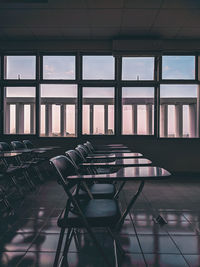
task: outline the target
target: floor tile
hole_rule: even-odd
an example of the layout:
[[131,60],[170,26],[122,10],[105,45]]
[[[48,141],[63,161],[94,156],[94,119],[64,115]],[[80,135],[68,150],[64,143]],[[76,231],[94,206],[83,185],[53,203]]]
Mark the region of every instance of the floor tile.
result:
[[138,235],[139,234],[146,234],[150,235],[148,234],[161,235],[159,234],[163,235],[168,234],[165,227],[161,226],[153,221],[135,221],[134,223],[135,229]]
[[53,266],[54,258],[55,258],[55,254],[54,253],[36,252],[27,252],[18,264],[17,267],[48,267]]
[[188,264],[192,267],[199,267],[200,265],[200,255],[183,255]]
[[191,236],[185,235],[187,236],[182,235],[176,236],[172,235],[174,236],[171,236],[174,241],[178,247],[180,249],[181,253],[186,254],[198,254],[200,250],[200,236]]
[[180,254],[180,253],[176,246],[170,237],[166,235],[140,235],[138,236],[142,251],[144,253],[154,253],[154,254],[158,253],[165,254],[163,253],[174,254]]
[[20,233],[37,233],[41,230],[45,223],[45,221],[43,220],[37,219],[22,219],[13,226],[12,230],[17,232]]
[[3,267],[12,267],[17,266],[17,265],[22,258],[25,254],[25,252],[0,252],[0,266]]
[[27,251],[36,237],[36,234],[34,233],[16,233],[10,232],[4,236],[3,240],[1,240],[1,244],[0,251],[13,251],[17,252],[18,251]]
[[188,265],[185,260],[183,256],[182,255],[170,254],[144,254],[145,259],[148,267],[184,267],[188,266]]

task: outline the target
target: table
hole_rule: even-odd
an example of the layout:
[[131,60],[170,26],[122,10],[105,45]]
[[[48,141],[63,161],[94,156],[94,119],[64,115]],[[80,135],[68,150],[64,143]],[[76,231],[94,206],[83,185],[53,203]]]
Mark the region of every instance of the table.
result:
[[144,156],[140,153],[111,153],[113,154],[103,155],[105,154],[99,155],[95,155],[91,156],[93,155],[87,157],[87,159],[91,160],[100,159],[104,159],[108,160],[113,159],[131,158],[137,158],[142,157]]
[[132,153],[132,151],[128,149],[120,149],[122,150],[118,149],[114,149],[112,148],[109,150],[98,150],[93,152],[93,154],[104,154],[119,153]]
[[108,148],[112,148],[110,147],[115,148],[119,149],[117,148],[121,149],[128,149],[128,147],[122,144],[106,144],[108,145],[103,145],[99,146],[101,145],[96,146],[97,148],[101,147],[101,148],[103,147]]
[[147,165],[151,165],[152,163],[151,161],[145,158],[121,158],[123,159],[118,159],[114,161],[110,162],[88,162],[79,164],[80,167],[127,167],[136,166]]
[[22,154],[23,153],[15,152],[0,152],[0,158],[2,159],[7,158],[16,157]]
[[77,175],[69,176],[66,178],[68,182],[77,183],[77,184],[81,182],[83,183],[83,185],[88,182],[113,182],[120,181],[125,182],[136,181],[140,181],[140,184],[138,189],[131,199],[127,206],[126,210],[123,212],[117,224],[116,230],[119,230],[123,224],[124,221],[127,215],[131,208],[134,204],[141,193],[143,189],[145,182],[145,181],[156,180],[161,180],[169,178],[171,175],[169,171],[159,167],[149,166],[147,167],[127,167],[119,169],[117,172],[108,174],[86,175]]

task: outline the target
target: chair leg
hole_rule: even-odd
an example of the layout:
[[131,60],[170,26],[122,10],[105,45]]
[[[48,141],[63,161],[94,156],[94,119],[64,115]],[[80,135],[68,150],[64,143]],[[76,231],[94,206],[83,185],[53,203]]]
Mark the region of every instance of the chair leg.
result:
[[23,174],[28,185],[30,189],[31,190],[35,190],[36,188],[32,181],[29,177],[26,171],[24,171]]
[[111,262],[109,261],[107,256],[104,251],[102,247],[99,243],[93,232],[88,225],[88,227],[87,227],[86,225],[86,228],[94,244],[103,258],[104,260],[104,261],[108,267],[113,266],[109,263]]
[[125,252],[120,243],[118,236],[114,233],[112,232],[110,228],[106,229],[108,230],[108,232],[112,238],[115,242],[118,249],[123,256],[125,253]]
[[58,243],[56,253],[54,262],[53,267],[57,267],[58,265],[59,258],[62,245],[64,234],[65,232],[65,228],[62,228],[60,234]]
[[24,194],[22,190],[18,184],[17,183],[14,177],[12,176],[10,176],[10,178],[15,186],[17,190],[21,197],[24,197]]
[[67,255],[69,248],[69,247],[71,243],[72,238],[74,234],[74,229],[70,228],[69,227],[67,234],[64,248],[61,259],[60,263],[60,267],[61,266],[65,267],[67,264]]
[[115,257],[115,267],[119,267],[117,253],[117,249],[115,240],[113,240],[114,253]]
[[78,237],[78,234],[76,230],[74,230],[74,239],[76,247],[79,252],[80,249],[80,241]]
[[34,167],[37,174],[39,178],[42,183],[44,182],[44,178],[43,178],[38,166],[36,166]]

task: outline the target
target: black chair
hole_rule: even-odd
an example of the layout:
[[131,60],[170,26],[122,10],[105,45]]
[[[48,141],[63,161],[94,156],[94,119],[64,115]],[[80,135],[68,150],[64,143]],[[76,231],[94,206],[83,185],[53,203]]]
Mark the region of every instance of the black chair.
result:
[[34,147],[33,143],[29,140],[23,140],[23,143],[27,149],[30,149],[34,148]]
[[94,233],[93,228],[104,228],[110,235],[113,239],[116,259],[117,262],[117,252],[116,248],[118,248],[121,253],[123,253],[121,246],[112,230],[114,229],[121,215],[119,207],[117,201],[112,199],[92,199],[82,200],[79,198],[79,194],[80,182],[74,181],[69,183],[67,176],[73,173],[71,161],[65,156],[61,155],[50,159],[50,162],[54,168],[56,172],[58,181],[62,185],[64,190],[68,197],[67,203],[65,208],[60,215],[57,224],[61,229],[54,263],[54,267],[58,266],[65,230],[68,229],[66,236],[65,244],[59,266],[67,266],[67,254],[72,238],[72,237],[76,235],[76,229],[80,228],[82,229],[86,229],[91,239],[96,247],[103,258],[107,266],[112,266],[103,248],[97,239]]
[[[21,185],[20,187],[21,180],[25,180],[24,187],[27,183],[28,188],[32,190],[33,189],[35,189],[35,186],[28,172],[29,168],[30,168],[30,164],[22,164],[19,158],[20,157],[15,157],[10,159],[6,158],[2,158],[1,161],[3,167],[4,165],[4,169],[1,171],[2,173],[10,178],[17,189],[20,195],[22,196],[24,195],[23,192]],[[0,151],[4,152],[8,152],[12,150],[11,149],[9,145],[5,142],[0,142]]]
[[[89,155],[90,154],[86,146],[84,145],[78,145],[75,149],[81,156],[84,162],[111,162],[116,160],[112,158],[102,159],[98,158],[100,159],[91,159],[93,158],[89,159],[87,158]],[[105,172],[107,169],[106,167]],[[98,155],[100,155],[99,153]]]
[[40,170],[39,165],[43,162],[33,156],[35,155],[31,151],[28,153],[23,153],[23,150],[25,150],[27,149],[24,143],[20,141],[12,141],[11,144],[14,150],[22,150],[22,156],[19,157],[23,165],[24,164],[30,164],[30,168],[31,166],[34,171],[35,171],[36,175],[42,183],[44,180],[44,179]]
[[[79,196],[83,198],[89,197],[88,196],[89,194],[91,198],[114,198],[116,191],[115,187],[113,184],[105,183],[99,183],[101,184],[94,183],[90,183],[88,184],[84,183],[84,185],[80,188],[79,192]],[[66,156],[70,159],[70,161],[73,166],[74,170],[76,174],[92,174],[86,170],[88,169],[81,169],[79,168],[79,164],[83,161],[79,154],[74,150],[70,150],[65,152]]]

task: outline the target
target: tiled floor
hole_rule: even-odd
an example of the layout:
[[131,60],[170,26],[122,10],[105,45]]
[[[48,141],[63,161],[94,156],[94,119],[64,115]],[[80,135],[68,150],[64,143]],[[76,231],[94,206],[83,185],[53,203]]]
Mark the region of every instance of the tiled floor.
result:
[[[127,252],[125,256],[121,261],[121,267],[138,266],[200,266],[200,181],[191,178],[187,181],[180,178],[162,182],[150,182],[146,183],[143,193],[138,200],[135,206],[128,215],[120,235],[120,240],[123,247]],[[66,200],[66,196],[61,187],[55,181],[49,181],[44,184],[34,193],[27,195],[24,201],[19,207],[15,216],[9,219],[7,223],[1,223],[0,229],[1,233],[0,250],[1,251],[0,266],[41,267],[52,267],[58,239],[59,230],[56,223],[56,219],[61,210],[64,206]],[[74,239],[69,249],[68,260],[69,267],[92,267],[105,266],[98,253],[90,241],[86,232],[80,235],[80,243],[77,249]],[[112,241],[104,232],[98,232],[97,237],[109,255],[111,260],[113,258]],[[128,183],[123,193],[122,200],[123,206],[129,199],[137,187],[137,183]],[[168,222],[164,226],[154,223],[153,217],[159,214]]]

